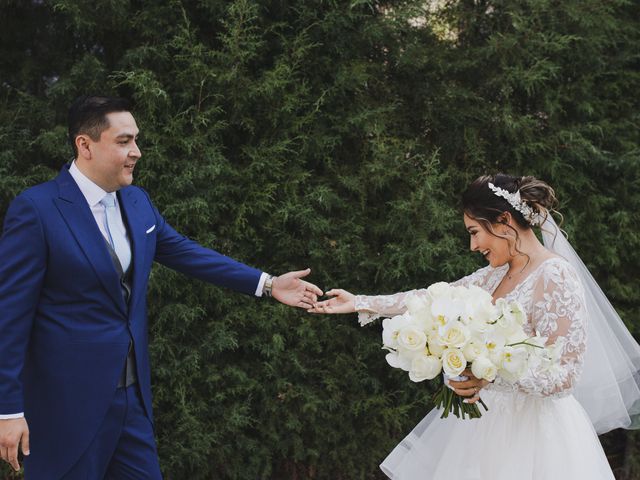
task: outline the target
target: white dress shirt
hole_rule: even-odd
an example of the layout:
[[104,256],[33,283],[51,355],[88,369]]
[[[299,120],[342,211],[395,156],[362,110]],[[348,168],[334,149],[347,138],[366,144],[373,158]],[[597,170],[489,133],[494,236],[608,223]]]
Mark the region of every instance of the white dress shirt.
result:
[[[109,236],[105,226],[105,215],[104,206],[99,203],[108,193],[93,182],[80,171],[74,161],[68,171],[77,184],[81,192],[85,198],[91,210],[98,227],[106,241],[108,242]],[[116,213],[117,211],[115,227],[121,235],[125,237],[129,249],[131,249],[130,239],[123,220],[117,196],[114,194]]]

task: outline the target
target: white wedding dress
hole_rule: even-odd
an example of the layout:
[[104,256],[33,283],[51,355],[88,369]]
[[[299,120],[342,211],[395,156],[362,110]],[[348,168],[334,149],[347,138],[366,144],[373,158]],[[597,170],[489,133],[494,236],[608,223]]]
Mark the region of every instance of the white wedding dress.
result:
[[[445,419],[440,418],[441,410],[433,409],[389,455],[380,467],[389,478],[405,480],[614,480],[612,472],[588,415],[571,393],[581,373],[587,341],[584,296],[582,286],[572,266],[559,256],[543,262],[505,297],[508,301],[519,300],[528,316],[527,333],[548,337],[548,343],[562,344],[557,368],[553,371],[529,371],[524,378],[513,384],[499,378],[481,391],[481,396],[489,409],[478,419],[459,419],[452,415]],[[403,313],[405,297],[409,292],[385,296],[356,296],[356,306],[362,325],[381,316],[387,317]],[[508,269],[506,265],[498,268],[485,267],[458,281],[456,285],[476,285],[494,293]]]

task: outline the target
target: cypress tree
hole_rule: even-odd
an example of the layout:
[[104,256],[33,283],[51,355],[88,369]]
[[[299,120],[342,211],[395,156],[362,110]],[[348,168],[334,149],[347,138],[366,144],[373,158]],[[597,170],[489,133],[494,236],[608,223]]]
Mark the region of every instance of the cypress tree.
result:
[[[638,4],[628,1],[565,0],[487,1],[376,1],[139,0],[2,1],[0,18],[10,18],[0,33],[0,137],[5,140],[0,157],[0,213],[21,189],[53,177],[71,153],[65,137],[66,108],[75,96],[93,91],[134,98],[143,155],[136,177],[174,228],[210,247],[272,273],[312,266],[312,280],[324,288],[339,287],[362,293],[389,293],[458,278],[481,265],[470,252],[459,209],[459,195],[470,180],[486,172],[505,171],[539,176],[557,189],[570,239],[632,331],[639,335],[638,229],[640,208],[638,138]],[[430,408],[434,384],[413,384],[385,364],[378,325],[360,329],[353,316],[319,317],[209,286],[157,265],[148,288],[157,436],[166,479],[382,479],[377,465]],[[602,439],[619,478],[635,478],[639,471],[636,433],[613,432]]]

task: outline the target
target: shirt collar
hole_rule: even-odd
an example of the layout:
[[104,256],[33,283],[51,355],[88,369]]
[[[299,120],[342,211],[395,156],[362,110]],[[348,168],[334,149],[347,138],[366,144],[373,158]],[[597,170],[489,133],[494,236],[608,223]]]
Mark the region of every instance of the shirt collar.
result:
[[69,172],[77,184],[81,192],[87,201],[90,207],[92,207],[99,203],[108,193],[83,174],[77,166],[75,160],[69,168]]

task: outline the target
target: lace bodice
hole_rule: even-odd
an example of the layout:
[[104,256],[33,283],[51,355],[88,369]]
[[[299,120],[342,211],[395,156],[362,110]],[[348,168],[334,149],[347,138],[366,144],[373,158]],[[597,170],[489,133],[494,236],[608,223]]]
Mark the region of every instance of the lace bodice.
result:
[[[583,287],[570,264],[560,257],[553,257],[543,262],[526,278],[504,297],[509,301],[519,301],[523,307],[528,321],[524,331],[531,335],[537,334],[548,338],[547,343],[558,345],[559,361],[554,369],[533,368],[519,381],[511,383],[500,378],[485,388],[502,391],[517,391],[531,395],[561,397],[569,394],[581,373],[586,345],[586,316]],[[405,301],[408,294],[414,292],[426,292],[426,290],[412,290],[412,291],[383,296],[356,296],[355,305],[362,326],[379,317],[389,317],[406,312]],[[452,284],[465,286],[476,285],[493,294],[506,273],[508,265],[496,268],[484,267]]]

